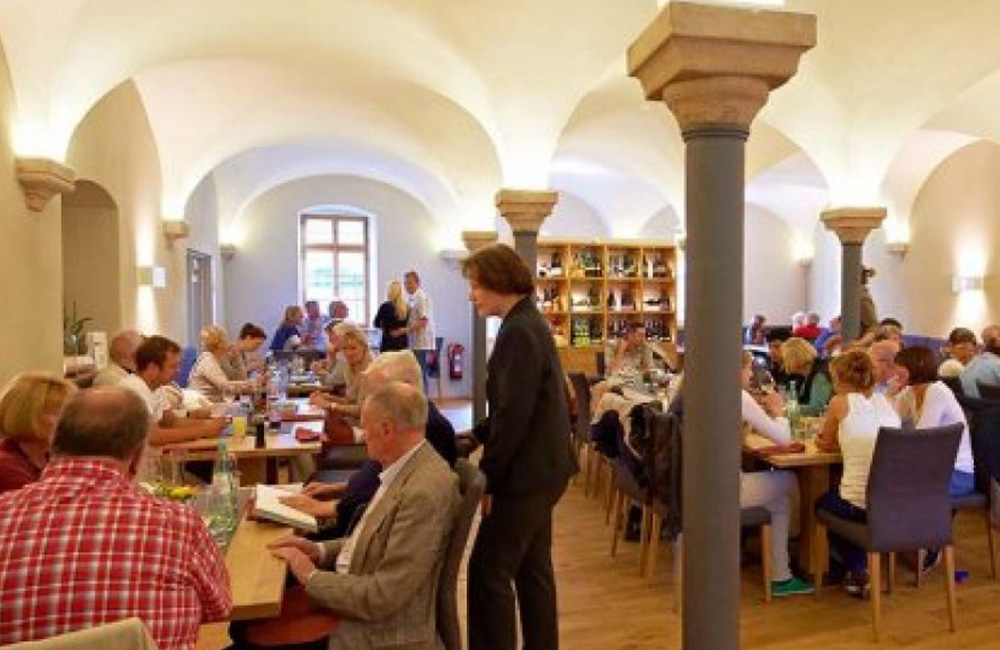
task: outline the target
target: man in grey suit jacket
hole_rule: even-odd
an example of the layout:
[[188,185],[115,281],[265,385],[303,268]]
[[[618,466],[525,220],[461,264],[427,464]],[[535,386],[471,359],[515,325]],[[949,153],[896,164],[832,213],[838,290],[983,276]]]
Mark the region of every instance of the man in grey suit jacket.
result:
[[272,545],[272,553],[287,560],[292,573],[304,584],[309,597],[342,618],[329,640],[330,650],[359,650],[391,647],[395,650],[435,650],[443,647],[436,631],[436,597],[439,572],[447,545],[447,539],[460,502],[457,477],[423,437],[428,410],[425,397],[418,388],[393,381],[367,397],[361,415],[369,456],[382,463],[381,485],[350,537],[317,544],[299,537],[283,538]]

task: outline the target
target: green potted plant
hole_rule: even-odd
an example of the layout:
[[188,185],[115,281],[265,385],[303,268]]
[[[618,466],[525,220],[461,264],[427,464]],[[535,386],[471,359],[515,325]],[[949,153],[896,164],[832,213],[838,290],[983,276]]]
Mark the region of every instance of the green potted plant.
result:
[[64,314],[63,322],[64,352],[64,356],[80,356],[86,354],[86,343],[84,335],[84,330],[87,323],[93,319],[90,317],[77,317],[77,307],[75,301],[72,304],[72,310],[71,314]]

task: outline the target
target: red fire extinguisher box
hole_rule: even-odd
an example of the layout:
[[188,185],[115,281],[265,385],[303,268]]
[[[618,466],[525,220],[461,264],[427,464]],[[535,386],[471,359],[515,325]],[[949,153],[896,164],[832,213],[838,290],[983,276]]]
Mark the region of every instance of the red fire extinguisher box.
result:
[[463,378],[464,370],[464,346],[458,343],[450,343],[447,348],[447,356],[450,380],[459,380]]

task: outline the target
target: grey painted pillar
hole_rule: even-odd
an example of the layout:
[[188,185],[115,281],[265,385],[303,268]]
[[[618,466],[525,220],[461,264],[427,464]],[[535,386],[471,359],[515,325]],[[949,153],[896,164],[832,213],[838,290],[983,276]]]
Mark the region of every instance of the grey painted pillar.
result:
[[822,213],[821,218],[826,228],[837,235],[842,245],[841,301],[842,337],[845,342],[856,339],[861,335],[860,320],[860,304],[863,243],[870,232],[880,226],[886,215],[886,209],[879,207],[849,207],[827,210]]
[[[473,306],[471,310],[472,334],[472,354],[473,424],[478,423],[487,415],[486,384],[487,360],[486,337],[486,320],[478,315]],[[470,254],[497,241],[497,233],[493,231],[464,231],[462,235],[464,243]]]
[[538,230],[533,231],[513,231],[515,250],[528,267],[535,274],[537,267],[537,250]]
[[685,414],[683,457],[684,604],[683,645],[688,648],[737,648],[740,591],[739,546],[739,483],[740,449],[736,442],[741,426],[741,396],[739,380],[743,296],[744,186],[744,146],[748,131],[733,127],[715,127],[686,131],[687,297],[686,301]]
[[533,275],[537,273],[537,240],[541,225],[550,214],[558,199],[558,193],[551,191],[501,189],[495,196],[495,204],[502,217],[510,224],[514,237],[514,248],[518,254],[528,267]]
[[862,247],[861,243],[842,243],[842,252],[841,295],[842,336],[844,341],[856,340],[860,335],[860,316]]
[[815,18],[808,15],[671,2],[628,50],[629,73],[639,79],[648,100],[664,100],[678,121],[686,143],[686,241],[685,354],[682,530],[684,547],[682,646],[690,650],[736,650],[739,646],[740,569],[739,564],[739,522],[741,399],[739,376],[742,344],[745,141],[753,118],[766,102],[770,90],[794,75],[800,55],[815,44]]

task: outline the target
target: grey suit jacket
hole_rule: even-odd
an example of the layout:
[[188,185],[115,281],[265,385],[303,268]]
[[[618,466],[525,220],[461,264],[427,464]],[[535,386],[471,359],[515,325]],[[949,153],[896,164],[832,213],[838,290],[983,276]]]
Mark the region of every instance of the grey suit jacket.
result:
[[316,602],[340,615],[342,620],[330,639],[330,650],[359,650],[391,647],[395,650],[436,650],[442,647],[436,628],[436,598],[438,579],[450,532],[460,501],[457,477],[429,444],[424,444],[409,460],[365,521],[356,545],[347,575],[332,571],[344,539],[327,542],[324,547],[324,570],[317,571],[307,583],[306,591]]

